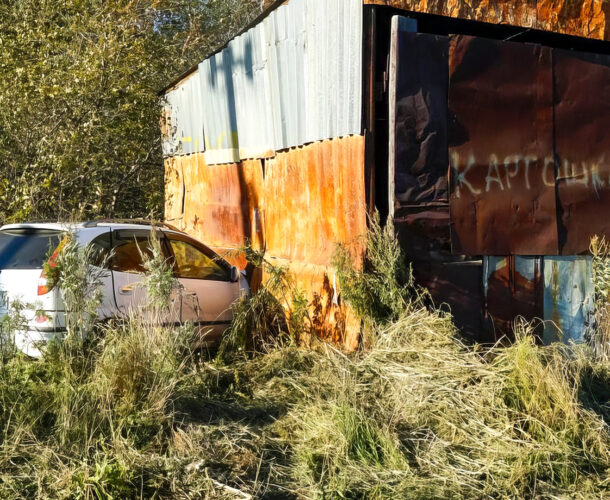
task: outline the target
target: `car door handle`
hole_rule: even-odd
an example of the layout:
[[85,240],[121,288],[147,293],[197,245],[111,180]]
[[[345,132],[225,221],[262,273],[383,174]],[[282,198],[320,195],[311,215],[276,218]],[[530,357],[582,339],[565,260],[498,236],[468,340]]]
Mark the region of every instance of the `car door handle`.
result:
[[133,293],[133,287],[132,285],[128,285],[123,287],[119,289],[120,294],[125,295],[129,295]]

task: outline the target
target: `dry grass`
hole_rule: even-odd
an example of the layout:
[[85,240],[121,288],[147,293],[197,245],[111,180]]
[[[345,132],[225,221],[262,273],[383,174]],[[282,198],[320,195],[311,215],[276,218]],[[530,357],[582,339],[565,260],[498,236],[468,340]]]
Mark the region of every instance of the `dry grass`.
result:
[[590,250],[592,255],[593,265],[593,274],[595,289],[595,302],[596,312],[595,317],[596,323],[591,343],[597,357],[607,362],[610,362],[610,245],[605,238],[600,238],[596,236],[591,240]]
[[0,377],[1,428],[0,498],[150,498],[236,497],[235,490],[260,498],[484,498],[490,497],[599,498],[608,495],[610,463],[609,398],[610,366],[595,360],[588,348],[542,347],[535,345],[525,329],[513,346],[482,350],[460,344],[449,317],[422,309],[414,309],[378,332],[375,344],[365,352],[348,356],[324,344],[306,351],[293,346],[277,348],[252,358],[236,357],[226,365],[197,359],[188,351],[189,330],[154,329],[135,319],[107,327],[84,365],[60,357],[31,362],[17,356],[5,365]]
[[589,357],[584,352],[578,357],[560,347],[545,348],[537,346],[525,332],[513,346],[478,352],[453,339],[453,329],[449,319],[423,310],[413,311],[381,332],[376,346],[356,360],[332,354],[333,368],[327,373],[337,381],[331,395],[326,389],[313,394],[291,411],[291,433],[295,442],[294,471],[296,479],[308,496],[402,498],[560,497],[569,495],[583,498],[603,496],[609,486],[610,434],[601,414],[585,408],[579,398],[582,372]]

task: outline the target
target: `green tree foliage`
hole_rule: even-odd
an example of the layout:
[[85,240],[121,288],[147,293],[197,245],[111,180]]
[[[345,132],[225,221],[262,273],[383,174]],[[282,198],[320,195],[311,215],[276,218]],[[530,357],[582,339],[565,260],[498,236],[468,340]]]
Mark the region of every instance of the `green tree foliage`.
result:
[[161,215],[163,200],[163,172],[159,128],[160,101],[158,93],[169,81],[227,40],[261,10],[259,0],[5,0],[0,0],[0,182],[0,222],[44,218],[123,217]]

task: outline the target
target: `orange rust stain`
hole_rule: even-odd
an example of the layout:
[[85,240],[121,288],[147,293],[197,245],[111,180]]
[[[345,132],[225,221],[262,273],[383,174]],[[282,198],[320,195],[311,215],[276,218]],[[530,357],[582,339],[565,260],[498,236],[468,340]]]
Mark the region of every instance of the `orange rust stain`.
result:
[[536,0],[530,0],[400,0],[364,0],[364,4],[385,5],[406,10],[466,19],[488,22],[508,24],[527,27],[534,27],[536,22]]
[[538,21],[540,29],[597,39],[608,40],[610,35],[608,23],[608,16],[610,12],[610,3],[606,0],[538,0]]
[[312,330],[316,337],[339,346],[349,351],[353,351],[358,347],[360,334],[360,320],[347,305],[341,302],[339,290],[334,271],[331,267],[289,261],[281,259],[271,259],[274,265],[287,267],[294,282],[295,288],[304,291],[307,297],[309,305],[309,318],[311,322]]
[[249,240],[256,248],[265,249],[268,259],[288,265],[298,287],[307,293],[313,327],[317,336],[351,350],[357,347],[360,321],[340,301],[330,261],[338,243],[348,244],[357,262],[363,254],[363,236],[366,231],[366,213],[364,175],[364,139],[360,135],[318,142],[278,153],[274,159],[242,161],[238,164],[206,165],[204,153],[166,159],[166,219],[227,257],[242,268],[246,263],[235,251]]
[[364,4],[389,6],[401,9],[499,24],[505,24],[603,40],[610,40],[610,0],[418,0],[364,0]]
[[165,219],[167,222],[180,223],[182,219],[182,205],[183,183],[183,179],[181,166],[177,158],[167,158],[165,161]]
[[[259,160],[246,161],[239,164],[207,165],[203,154],[174,157],[166,162],[166,220],[173,223],[190,234],[211,246],[221,249],[236,249],[243,245],[246,240],[251,241],[254,246],[260,248],[263,242],[262,207],[262,166]],[[181,180],[177,172],[182,172]],[[184,212],[180,211],[183,203]]]
[[364,173],[364,139],[360,135],[346,138],[323,141],[280,153],[266,164],[265,185],[265,225],[267,251],[271,255],[292,260],[320,265],[328,265],[338,242],[356,246],[358,254],[361,250],[361,237],[366,231],[366,219]]

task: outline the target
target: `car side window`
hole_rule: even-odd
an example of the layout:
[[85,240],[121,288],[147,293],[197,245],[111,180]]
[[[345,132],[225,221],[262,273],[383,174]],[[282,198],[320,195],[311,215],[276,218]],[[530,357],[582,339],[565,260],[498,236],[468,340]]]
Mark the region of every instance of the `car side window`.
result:
[[177,277],[180,278],[201,279],[215,281],[230,281],[230,276],[229,271],[216,262],[202,251],[193,245],[185,241],[174,239],[170,237],[169,242],[175,258],[175,266]]
[[93,248],[95,253],[95,258],[94,265],[100,267],[104,266],[106,268],[110,268],[110,260],[108,260],[111,254],[111,235],[109,231],[97,237],[90,243]]
[[143,257],[152,258],[152,252],[150,246],[150,231],[136,230],[119,230],[113,232],[113,255],[111,261],[111,267],[112,271],[140,274],[145,272]]

